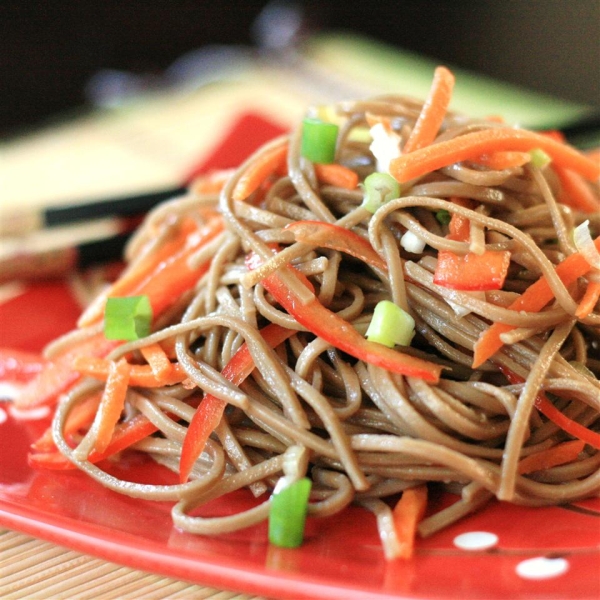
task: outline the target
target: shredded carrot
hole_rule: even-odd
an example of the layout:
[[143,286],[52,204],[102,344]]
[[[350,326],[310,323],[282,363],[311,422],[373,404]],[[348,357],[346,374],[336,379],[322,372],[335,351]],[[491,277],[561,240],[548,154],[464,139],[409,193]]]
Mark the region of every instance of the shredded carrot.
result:
[[[486,330],[481,333],[474,347],[474,355],[472,367],[477,368],[500,349],[503,345],[500,334],[513,330],[514,326],[502,323],[494,323]],[[509,309],[517,311],[536,312],[540,310],[555,297],[544,275],[509,305]],[[573,284],[578,278],[584,276],[592,267],[580,253],[573,253],[556,266],[556,273],[566,287]],[[594,242],[596,247],[600,250],[600,235]]]
[[556,466],[573,462],[578,458],[585,445],[584,441],[578,439],[561,443],[548,449],[543,450],[532,454],[520,460],[518,466],[518,471],[521,475],[550,468]]
[[577,210],[591,214],[596,213],[600,211],[600,201],[596,196],[587,182],[577,173],[569,169],[555,166],[554,170],[559,179],[561,186],[561,192],[559,196],[559,201]]
[[157,342],[140,348],[140,352],[149,365],[157,381],[168,381],[173,373],[174,367],[162,346]]
[[149,275],[127,294],[132,296],[145,295],[149,296],[154,318],[180,299],[182,294],[191,289],[208,269],[210,265],[210,260],[196,267],[190,266],[189,261],[190,257],[213,240],[223,231],[224,225],[223,219],[215,212],[213,217],[208,220],[200,229],[189,236],[186,245],[177,253],[160,263]]
[[322,183],[343,188],[349,190],[353,190],[357,188],[359,181],[358,173],[338,163],[315,163],[314,166],[316,177]]
[[[79,403],[75,405],[69,413],[63,428],[63,433],[66,439],[82,429],[87,429],[92,423],[102,396],[101,390],[87,397]],[[37,452],[45,452],[55,450],[56,448],[53,440],[52,427],[50,426],[39,438],[32,443],[31,449]]]
[[109,446],[114,429],[120,418],[123,409],[128,388],[130,373],[130,365],[124,357],[115,362],[111,360],[107,379],[103,394],[93,423],[90,429],[95,435],[94,449],[98,452],[102,452]]
[[556,165],[573,170],[592,182],[600,175],[600,165],[575,149],[546,135],[520,129],[500,127],[468,133],[404,154],[390,162],[390,173],[401,183],[408,181],[449,165],[466,160],[472,160],[484,154],[491,154],[501,151],[529,151],[539,147],[548,154]]
[[176,254],[183,248],[189,235],[198,228],[197,222],[190,218],[183,218],[170,237],[158,248],[143,259],[131,270],[127,270],[102,294],[84,311],[78,321],[78,327],[84,327],[99,322],[103,316],[105,302],[107,297],[111,297],[133,295],[131,291],[137,287],[163,263]]
[[[109,445],[101,452],[93,449],[88,458],[89,462],[96,463],[127,448],[157,431],[158,427],[148,420],[144,414],[138,414],[131,419],[116,425]],[[71,470],[76,468],[75,464],[58,451],[31,453],[27,456],[29,465],[35,468],[41,468],[55,470]]]
[[594,309],[600,298],[600,282],[596,281],[592,281],[588,283],[586,291],[583,297],[579,303],[578,307],[575,313],[575,317],[582,319],[588,316]]
[[429,93],[418,118],[403,148],[403,153],[409,153],[430,145],[435,139],[446,115],[451,98],[455,79],[453,74],[446,67],[440,66],[435,69],[433,80]]
[[600,148],[596,148],[586,151],[586,156],[592,160],[596,161],[596,162],[600,163]]
[[54,405],[57,401],[59,395],[69,390],[78,380],[80,376],[73,368],[73,360],[79,356],[97,357],[106,355],[120,343],[117,341],[107,340],[103,334],[99,333],[75,344],[44,363],[42,370],[35,378],[28,382],[14,400],[15,406],[21,410],[43,405]]
[[[132,387],[147,387],[145,388],[159,387],[183,382],[188,377],[179,364],[175,363],[169,376],[158,379],[149,365],[141,365],[133,364],[129,366],[130,372],[129,382]],[[106,359],[88,356],[77,356],[73,361],[72,368],[80,374],[104,381],[108,380],[110,362]]]
[[415,487],[404,490],[400,499],[393,508],[393,514],[394,526],[399,544],[399,550],[395,558],[409,559],[413,557],[417,527],[424,515],[426,510],[428,494],[427,486],[423,484]]
[[279,145],[260,155],[248,168],[242,175],[236,184],[234,188],[232,196],[234,200],[239,201],[245,200],[260,187],[263,182],[270,176],[280,171],[286,162],[288,149],[287,145]]
[[531,156],[528,152],[510,151],[501,151],[490,154],[484,154],[474,159],[473,162],[493,170],[501,170],[520,167],[530,162]]

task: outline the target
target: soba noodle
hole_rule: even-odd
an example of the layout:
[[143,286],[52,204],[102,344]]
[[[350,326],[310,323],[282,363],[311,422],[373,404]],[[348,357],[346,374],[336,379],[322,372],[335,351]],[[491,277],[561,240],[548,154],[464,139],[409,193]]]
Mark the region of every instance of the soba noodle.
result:
[[[122,420],[144,414],[159,430],[133,447],[177,472],[183,440],[198,403],[206,393],[226,401],[228,407],[187,482],[175,485],[137,484],[119,480],[88,459],[94,440],[79,442],[62,434],[71,410],[103,384],[86,377],[60,401],[53,425],[55,444],[77,467],[110,489],[138,498],[175,501],[172,516],[176,527],[208,536],[243,528],[268,518],[269,493],[282,475],[288,447],[305,449],[295,468],[314,482],[308,514],[315,517],[332,515],[354,502],[376,513],[383,544],[391,544],[389,502],[405,489],[424,483],[445,487],[459,494],[458,503],[421,521],[419,534],[430,535],[495,498],[534,507],[569,502],[596,495],[600,489],[600,452],[588,443],[574,463],[522,475],[517,468],[521,459],[571,438],[535,408],[541,390],[562,413],[586,428],[600,430],[600,308],[579,319],[573,315],[595,269],[568,288],[556,274],[556,264],[575,251],[571,230],[586,219],[597,236],[600,231],[600,214],[584,214],[559,202],[561,186],[551,166],[540,168],[528,164],[497,171],[466,161],[447,166],[403,184],[401,195],[372,213],[364,208],[362,189],[348,190],[319,182],[314,165],[300,154],[301,127],[291,135],[278,138],[254,154],[230,176],[219,195],[190,192],[153,210],[130,243],[126,255],[129,271],[166,243],[187,217],[202,224],[206,207],[218,211],[226,224],[221,234],[189,260],[193,266],[212,258],[206,274],[156,321],[149,337],[119,345],[107,358],[142,362],[140,349],[153,342],[171,343],[187,381],[154,389],[130,387]],[[353,358],[307,330],[273,300],[261,281],[289,263],[309,280],[319,301],[364,334],[378,301],[391,300],[414,316],[417,331],[411,347],[397,349],[445,367],[437,384],[395,373]],[[421,111],[423,104],[407,97],[389,96],[366,101],[345,102],[335,107],[340,127],[335,161],[355,171],[361,181],[377,168],[370,148],[369,123],[385,118],[403,145]],[[473,293],[434,284],[438,251],[482,253],[486,249],[510,250],[511,264],[502,290]],[[299,220],[318,220],[347,228],[369,242],[387,268],[374,268],[338,250],[296,240],[286,225]],[[245,202],[233,198],[234,189],[246,170],[275,148],[289,144],[287,170]],[[204,518],[192,514],[202,503],[247,487],[261,500],[255,508],[232,516]],[[501,338],[505,345],[478,369],[471,368],[475,341],[494,321],[515,326]],[[546,278],[554,299],[543,311],[527,312],[507,308],[511,301],[542,276]],[[448,112],[436,142],[500,126],[496,121],[474,120]],[[222,370],[245,342],[257,368],[237,386],[222,375]],[[435,219],[440,210],[469,219],[470,242],[448,238],[448,226]],[[287,340],[272,349],[258,331],[269,322],[294,331]],[[46,353],[50,357],[98,330],[90,326],[52,345]],[[426,243],[422,253],[407,253],[400,241],[408,230]],[[250,272],[245,261],[250,252],[261,258],[262,264]],[[511,382],[503,375],[508,369],[520,379]],[[296,285],[298,295],[310,294],[305,287]],[[470,209],[455,198],[470,199]]]

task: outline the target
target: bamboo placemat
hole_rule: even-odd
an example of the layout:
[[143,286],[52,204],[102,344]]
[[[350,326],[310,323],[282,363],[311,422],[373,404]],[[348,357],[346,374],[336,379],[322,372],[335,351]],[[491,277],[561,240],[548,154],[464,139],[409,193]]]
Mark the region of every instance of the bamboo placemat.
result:
[[263,597],[254,596],[202,586],[132,569],[83,554],[13,531],[0,530],[0,598],[7,600],[27,599],[62,600],[134,600],[192,599],[197,600],[267,600]]

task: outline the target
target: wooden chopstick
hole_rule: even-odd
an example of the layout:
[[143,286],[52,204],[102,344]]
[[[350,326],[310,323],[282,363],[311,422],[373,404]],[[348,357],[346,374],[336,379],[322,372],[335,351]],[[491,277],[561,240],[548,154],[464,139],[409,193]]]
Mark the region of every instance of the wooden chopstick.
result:
[[88,201],[74,202],[65,205],[53,206],[29,211],[17,210],[4,216],[0,222],[0,236],[20,236],[47,228],[111,217],[123,217],[134,216],[146,213],[160,203],[171,198],[185,193],[187,188],[183,186],[178,186],[131,195],[119,196]]

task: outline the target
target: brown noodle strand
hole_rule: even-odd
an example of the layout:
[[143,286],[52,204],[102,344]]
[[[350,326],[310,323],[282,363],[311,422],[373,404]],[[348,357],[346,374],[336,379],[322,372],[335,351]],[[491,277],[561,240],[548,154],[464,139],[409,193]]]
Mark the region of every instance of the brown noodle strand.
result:
[[[208,536],[249,526],[268,518],[268,495],[287,467],[283,457],[289,447],[300,447],[310,462],[297,468],[314,482],[308,512],[313,518],[335,514],[354,502],[374,513],[386,556],[393,556],[398,543],[389,504],[405,489],[424,482],[460,493],[457,502],[420,522],[419,535],[429,536],[497,498],[535,507],[592,497],[600,491],[600,452],[587,444],[578,461],[525,475],[517,471],[521,458],[553,447],[571,437],[533,407],[541,392],[566,416],[593,431],[600,430],[600,310],[578,320],[573,317],[589,280],[587,276],[566,287],[556,273],[556,264],[575,251],[571,229],[588,218],[594,236],[600,235],[598,215],[585,215],[560,203],[560,184],[550,165],[542,170],[527,165],[503,170],[486,169],[475,161],[453,164],[403,184],[400,195],[372,213],[362,206],[363,189],[346,190],[318,182],[314,165],[300,154],[301,128],[264,146],[233,172],[218,196],[191,192],[152,210],[126,249],[129,274],[175,236],[186,219],[202,223],[208,210],[222,214],[226,230],[190,258],[190,267],[211,259],[206,274],[159,317],[149,337],[120,345],[107,358],[142,362],[141,347],[159,342],[171,347],[187,379],[179,384],[153,389],[129,388],[123,421],[142,414],[158,428],[157,433],[133,445],[136,451],[177,472],[183,443],[199,402],[208,394],[226,403],[224,415],[194,466],[189,483],[168,485],[138,484],[119,480],[88,460],[89,443],[75,450],[78,440],[64,434],[66,420],[77,405],[103,385],[85,378],[59,403],[52,432],[59,450],[80,469],[110,489],[138,498],[174,501],[173,522],[183,530]],[[301,325],[280,306],[260,282],[273,273],[288,286],[300,305],[313,301],[313,293],[290,272],[288,264],[309,280],[320,302],[364,335],[377,302],[390,299],[414,317],[416,334],[406,352],[444,366],[439,383],[398,375],[348,356]],[[361,181],[375,169],[376,162],[365,136],[370,120],[384,119],[404,144],[421,110],[420,101],[393,95],[362,101],[340,103],[336,108],[341,122],[335,161],[357,172]],[[438,251],[481,254],[488,250],[510,251],[511,263],[503,289],[472,292],[441,287],[434,283]],[[338,250],[296,240],[286,225],[298,220],[317,220],[351,230],[370,243],[386,266],[375,268]],[[233,191],[250,166],[287,144],[287,173],[274,175],[245,202],[233,199]],[[259,500],[257,505],[235,515],[211,516],[202,511],[204,503],[248,487]],[[474,344],[493,322],[514,327],[502,335],[503,347],[478,369],[471,368]],[[510,310],[509,305],[540,276],[545,277],[555,299],[538,312]],[[437,141],[499,126],[495,123],[448,113]],[[221,372],[245,343],[256,367],[242,383],[233,384]],[[97,326],[69,333],[47,347],[46,356],[52,357],[101,331]],[[444,212],[469,221],[469,240],[450,239],[448,225],[438,218]],[[294,332],[288,339],[272,349],[259,332],[270,322]],[[427,244],[421,254],[408,253],[399,242],[408,230]],[[244,262],[251,251],[263,262],[250,272]],[[508,369],[523,381],[511,384],[503,374]],[[105,300],[104,291],[87,311],[94,311]],[[454,198],[469,198],[471,209],[460,205]]]

